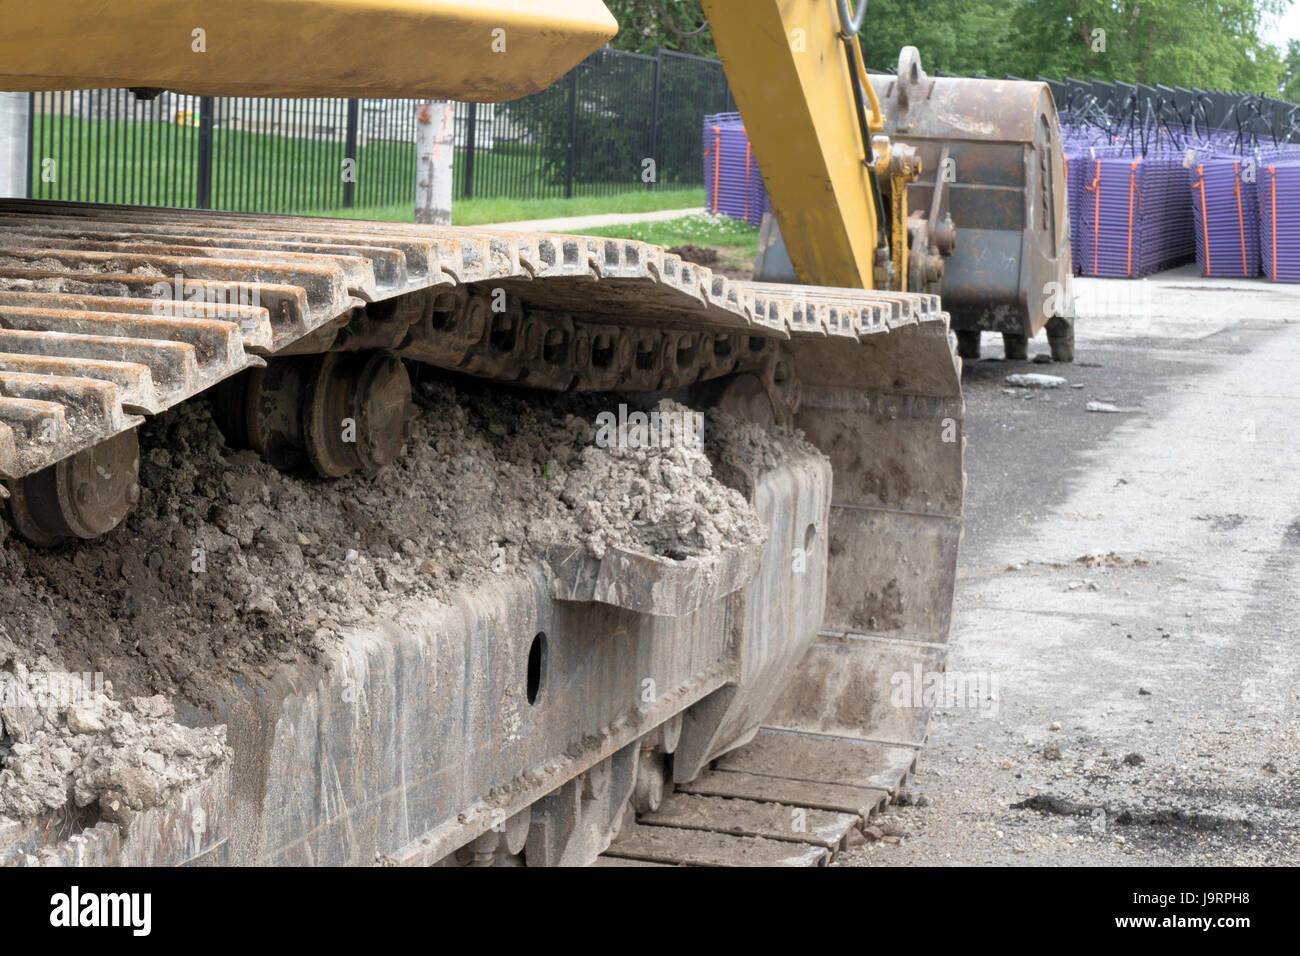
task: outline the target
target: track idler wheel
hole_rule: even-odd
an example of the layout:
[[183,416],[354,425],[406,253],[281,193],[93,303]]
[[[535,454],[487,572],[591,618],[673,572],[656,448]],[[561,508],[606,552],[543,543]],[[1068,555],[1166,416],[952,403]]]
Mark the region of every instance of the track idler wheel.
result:
[[266,367],[254,369],[223,386],[224,391],[214,397],[215,418],[233,448],[251,448],[279,470],[291,473],[303,470],[307,465],[302,426],[302,405],[306,379],[310,372],[313,358],[294,358],[270,360]]
[[340,477],[356,470],[373,471],[392,463],[400,456],[414,412],[409,376],[402,361],[389,352],[333,352],[318,356],[277,358],[223,386],[214,397],[214,414],[219,426],[231,447],[250,447],[281,471],[298,472],[309,466],[322,477]]
[[8,504],[11,521],[20,534],[34,546],[49,547],[77,539],[93,539],[110,531],[122,522],[139,500],[139,448],[136,430],[132,429],[11,483]]
[[396,461],[401,454],[413,415],[410,379],[402,360],[388,353],[333,353],[324,354],[306,382],[303,423],[306,452],[313,467],[322,477],[339,477],[355,470],[374,471]]

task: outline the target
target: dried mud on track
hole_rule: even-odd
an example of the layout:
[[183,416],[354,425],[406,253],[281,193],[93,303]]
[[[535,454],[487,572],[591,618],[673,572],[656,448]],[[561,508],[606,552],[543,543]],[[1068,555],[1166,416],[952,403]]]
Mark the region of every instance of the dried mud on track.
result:
[[[236,680],[254,686],[284,664],[310,669],[342,631],[386,616],[396,619],[415,601],[447,601],[455,591],[493,573],[516,573],[546,545],[581,543],[597,558],[612,546],[678,558],[707,554],[764,537],[763,528],[743,495],[714,477],[710,455],[736,485],[783,456],[782,446],[763,429],[710,412],[703,446],[597,447],[599,412],[618,414],[619,398],[548,395],[430,379],[416,385],[418,414],[402,460],[374,476],[354,475],[332,482],[281,474],[251,452],[228,448],[203,402],[192,402],[148,421],[141,429],[141,502],[123,526],[101,540],[47,551],[30,548],[13,533],[0,546],[0,679],[27,686],[42,672],[101,672],[111,684],[89,704],[106,726],[88,728],[89,716],[65,705],[36,708],[0,699],[0,771],[11,770],[0,811],[22,816],[57,806],[60,790],[82,807],[104,794],[138,810],[221,762],[226,752],[220,727],[198,732],[172,723],[172,707],[181,706],[188,723],[207,723]],[[658,411],[690,414],[684,407],[664,401]],[[103,770],[128,764],[138,776]],[[124,702],[156,695],[153,703]]]
[[[607,399],[517,394],[429,381],[416,388],[420,414],[401,462],[373,476],[354,475],[332,482],[282,475],[252,453],[231,451],[200,402],[173,410],[142,426],[142,502],[123,527],[99,541],[47,551],[30,548],[12,534],[0,550],[0,662],[46,657],[56,665],[104,671],[120,690],[133,694],[165,693],[203,709],[231,672],[249,680],[283,662],[312,660],[323,640],[411,598],[445,600],[458,588],[484,575],[514,571],[546,544],[580,541],[598,558],[609,545],[677,557],[705,554],[762,536],[762,528],[742,495],[716,481],[703,448],[596,448],[593,422],[598,412],[618,409]],[[738,460],[770,455],[750,430],[712,414],[705,430],[712,454]]]

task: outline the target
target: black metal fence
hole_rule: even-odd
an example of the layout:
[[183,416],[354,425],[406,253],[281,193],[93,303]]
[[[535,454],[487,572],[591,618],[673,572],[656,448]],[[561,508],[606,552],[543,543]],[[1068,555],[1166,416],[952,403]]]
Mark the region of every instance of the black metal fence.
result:
[[[415,117],[420,104],[414,100],[212,98],[162,93],[147,102],[122,89],[31,94],[29,196],[36,198],[266,212],[324,212],[347,208],[413,205],[415,189]],[[454,197],[532,198],[603,195],[649,188],[682,188],[702,185],[699,132],[702,115],[736,108],[719,61],[663,51],[654,57],[602,48],[547,90],[506,104],[455,104]]]

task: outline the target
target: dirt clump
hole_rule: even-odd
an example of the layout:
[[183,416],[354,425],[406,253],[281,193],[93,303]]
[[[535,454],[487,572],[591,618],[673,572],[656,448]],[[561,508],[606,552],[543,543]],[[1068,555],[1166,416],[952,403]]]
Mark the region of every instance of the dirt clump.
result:
[[685,260],[704,267],[712,268],[718,264],[720,255],[717,249],[708,247],[700,247],[690,243],[669,247],[666,252],[677,255]]
[[[494,573],[518,573],[551,545],[580,543],[595,558],[614,547],[683,560],[763,539],[766,532],[747,499],[753,476],[807,445],[797,434],[778,435],[718,412],[708,413],[702,441],[633,441],[598,424],[631,411],[699,422],[698,414],[672,400],[650,405],[615,396],[553,395],[427,376],[414,389],[418,415],[402,459],[375,475],[355,474],[333,481],[280,473],[253,453],[228,447],[203,401],[190,401],[141,425],[141,502],[123,525],[101,539],[49,550],[30,548],[15,534],[0,542],[0,646],[0,725],[0,814],[24,818],[73,805],[107,815],[154,806],[175,789],[209,774],[229,757],[224,726],[184,727],[174,717],[178,705],[185,724],[217,723],[225,700],[241,686],[255,689],[288,664],[309,673],[344,632],[384,617],[396,620],[416,602],[442,601]],[[43,674],[87,671],[101,683],[72,702],[43,699],[36,691]]]
[[706,453],[691,447],[599,447],[592,424],[601,411],[619,408],[614,396],[551,395],[433,379],[416,386],[417,419],[403,458],[375,475],[355,474],[333,481],[281,474],[253,453],[228,447],[203,402],[189,402],[141,425],[141,502],[123,525],[102,539],[50,550],[33,549],[11,534],[0,548],[0,632],[7,633],[25,663],[45,656],[56,666],[102,672],[127,695],[160,694],[214,716],[235,675],[253,685],[288,662],[310,667],[345,628],[366,622],[412,600],[443,600],[487,574],[516,572],[548,545],[581,542],[596,557],[611,545],[673,557],[699,554],[749,540],[763,533],[747,501],[713,477]]
[[174,707],[164,696],[137,697],[124,704],[113,697],[111,685],[96,686],[95,682],[50,681],[55,672],[45,660],[37,670],[12,659],[13,645],[6,640],[0,652],[0,722],[0,817],[29,818],[72,805],[80,809],[97,805],[102,816],[111,819],[159,805],[172,792],[209,775],[230,757],[224,726],[193,728],[176,724]]

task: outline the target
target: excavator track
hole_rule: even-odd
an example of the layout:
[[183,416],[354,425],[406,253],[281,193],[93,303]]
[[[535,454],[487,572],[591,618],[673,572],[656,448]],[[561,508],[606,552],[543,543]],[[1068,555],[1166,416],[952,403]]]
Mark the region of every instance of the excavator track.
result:
[[939,317],[937,296],[841,292],[735,282],[641,242],[466,229],[13,200],[0,202],[0,477],[19,478],[139,425],[141,415],[157,413],[275,355],[347,348],[347,321],[384,302],[433,309],[431,291],[503,290],[509,309],[475,316],[475,327],[407,336],[408,326],[427,317],[409,309],[378,331],[397,352],[478,375],[541,387],[592,390],[671,388],[752,366],[778,342],[796,336],[838,337],[846,341]]
[[853,832],[871,825],[906,787],[916,765],[917,749],[764,727],[755,740],[715,761],[715,767],[679,787],[657,810],[639,816],[594,863],[598,866],[673,865],[728,867],[761,865],[807,867],[826,865],[851,844]]
[[[903,789],[925,739],[930,702],[900,705],[891,693],[899,676],[942,671],[950,622],[963,490],[960,367],[938,296],[734,281],[642,242],[509,231],[8,200],[0,202],[0,476],[10,481],[14,522],[91,538],[120,514],[75,500],[54,523],[37,513],[42,491],[63,495],[85,455],[112,452],[129,473],[131,449],[115,446],[147,416],[211,390],[219,419],[274,394],[272,371],[324,358],[322,375],[348,353],[423,362],[481,379],[551,390],[687,394],[726,405],[760,420],[799,427],[830,461],[800,462],[753,483],[755,506],[776,531],[753,585],[714,601],[733,637],[699,657],[654,708],[593,725],[582,748],[555,744],[543,784],[531,770],[432,821],[421,837],[376,852],[388,863],[497,862],[518,857],[525,842],[500,821],[524,819],[530,863],[822,864]],[[649,586],[638,639],[668,640],[663,622],[683,621],[679,639],[707,643],[713,604],[654,608],[662,593]],[[359,826],[321,810],[317,817],[263,823],[265,846],[245,859],[288,862],[296,834]],[[311,435],[297,437],[320,474],[340,473],[355,465]],[[594,838],[575,839],[577,811],[561,807],[573,787],[578,805],[603,807]],[[811,580],[792,573],[785,553],[796,540],[823,564]],[[400,405],[400,372],[385,378],[384,402]],[[585,599],[550,582],[557,604]],[[356,862],[353,849],[312,859]],[[498,744],[487,738],[463,743],[479,752]],[[483,611],[498,629],[507,612]],[[189,846],[185,860],[211,851]]]

